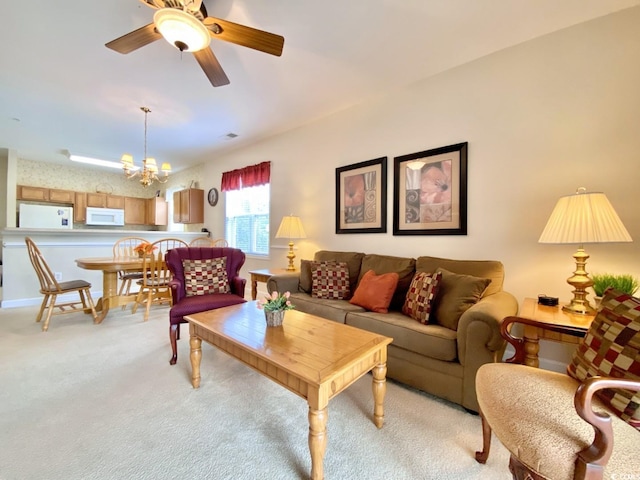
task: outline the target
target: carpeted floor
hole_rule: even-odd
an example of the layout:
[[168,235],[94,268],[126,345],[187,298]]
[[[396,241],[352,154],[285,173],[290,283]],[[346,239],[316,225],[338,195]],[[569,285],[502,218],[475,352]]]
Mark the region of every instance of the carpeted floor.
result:
[[[142,321],[142,312],[112,311],[102,325],[95,325],[82,313],[54,317],[46,334],[34,321],[37,308],[0,309],[0,480],[245,479],[308,479],[311,464],[307,441],[307,407],[305,401],[203,342],[201,389],[193,390],[190,383],[188,327],[183,326],[177,366],[169,366],[168,308],[154,307],[147,323]],[[488,464],[479,466],[472,456],[481,445],[480,418],[467,413],[460,407],[389,381],[385,402],[385,426],[379,431],[372,422],[371,375],[367,375],[329,403],[328,441],[324,464],[325,479],[439,479],[510,479],[507,451],[494,439]]]

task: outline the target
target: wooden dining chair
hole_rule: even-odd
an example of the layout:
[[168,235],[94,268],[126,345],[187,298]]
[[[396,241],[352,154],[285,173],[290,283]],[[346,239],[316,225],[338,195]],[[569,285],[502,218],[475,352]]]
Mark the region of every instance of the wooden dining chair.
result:
[[189,244],[190,247],[227,247],[228,243],[225,239],[221,238],[215,239],[208,237],[202,236],[204,237],[198,237],[192,240]]
[[134,304],[132,309],[132,313],[136,313],[138,306],[144,304],[145,308],[144,321],[148,320],[150,309],[152,303],[171,305],[172,301],[171,293],[169,285],[171,278],[171,273],[167,267],[165,261],[165,254],[172,249],[182,247],[188,247],[188,244],[183,240],[175,238],[165,238],[152,243],[152,249],[150,254],[143,256],[142,278],[137,281],[140,287]]
[[[83,280],[74,280],[62,282],[57,281],[53,272],[48,265],[39,249],[31,238],[25,236],[25,240],[30,260],[36,272],[40,285],[40,292],[44,297],[35,322],[40,322],[46,308],[47,313],[42,326],[42,331],[47,331],[52,316],[76,312],[81,310],[85,313],[91,313],[96,324],[97,322],[97,315],[90,291],[91,287],[90,283]],[[79,293],[80,301],[75,301],[57,302],[58,295],[73,293],[75,292]]]
[[[115,242],[113,246],[113,254],[114,258],[121,257],[135,257],[139,255],[133,249],[138,245],[142,243],[150,243],[145,238],[131,236],[133,237],[124,237]],[[129,295],[132,282],[142,278],[142,271],[118,271],[118,277],[120,282],[120,286],[118,290],[118,296]],[[123,310],[127,305],[123,305]]]

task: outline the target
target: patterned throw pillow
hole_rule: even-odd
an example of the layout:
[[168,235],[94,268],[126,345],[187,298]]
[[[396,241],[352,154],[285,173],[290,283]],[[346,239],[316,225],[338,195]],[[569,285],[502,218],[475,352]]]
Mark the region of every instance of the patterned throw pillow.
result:
[[184,271],[186,296],[190,296],[203,295],[217,293],[229,293],[230,291],[226,269],[226,257],[220,257],[216,258],[201,260],[192,260],[186,259],[182,261]]
[[345,262],[325,261],[315,262],[311,262],[312,286],[312,297],[326,299],[335,299],[337,300],[348,299],[350,294],[349,273],[347,264]]
[[423,324],[428,324],[433,301],[437,293],[439,284],[442,276],[442,272],[431,273],[421,272],[417,272],[414,276],[407,292],[404,304],[402,308],[402,312],[407,315]]
[[[581,381],[593,376],[604,376],[640,380],[640,299],[631,296],[609,288],[605,293],[597,313],[586,335],[580,342],[567,369],[569,375]],[[640,392],[617,389],[604,389],[597,392],[600,398],[621,418],[635,427],[640,429]]]

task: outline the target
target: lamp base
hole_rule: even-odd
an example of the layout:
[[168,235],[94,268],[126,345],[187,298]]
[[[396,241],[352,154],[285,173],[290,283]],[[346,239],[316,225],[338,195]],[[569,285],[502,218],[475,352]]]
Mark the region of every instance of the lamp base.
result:
[[590,304],[587,298],[588,292],[585,290],[593,285],[593,281],[588,275],[585,269],[586,262],[589,257],[584,250],[581,245],[573,256],[576,262],[576,269],[571,277],[566,280],[574,288],[573,293],[573,298],[567,305],[563,306],[563,311],[575,314],[586,315],[593,315],[596,311]]
[[293,250],[294,244],[291,240],[289,243],[289,251],[287,255],[288,261],[288,265],[286,271],[295,271],[295,267],[293,261],[295,257],[294,248]]

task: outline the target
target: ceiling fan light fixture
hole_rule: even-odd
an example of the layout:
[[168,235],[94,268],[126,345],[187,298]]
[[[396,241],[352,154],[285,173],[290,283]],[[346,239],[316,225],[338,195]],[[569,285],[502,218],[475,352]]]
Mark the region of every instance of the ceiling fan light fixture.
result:
[[206,48],[210,42],[210,37],[209,30],[202,22],[192,15],[182,10],[173,8],[163,8],[156,11],[153,18],[156,28],[165,39],[169,43],[175,46],[181,51],[195,52]]

